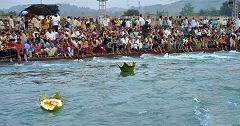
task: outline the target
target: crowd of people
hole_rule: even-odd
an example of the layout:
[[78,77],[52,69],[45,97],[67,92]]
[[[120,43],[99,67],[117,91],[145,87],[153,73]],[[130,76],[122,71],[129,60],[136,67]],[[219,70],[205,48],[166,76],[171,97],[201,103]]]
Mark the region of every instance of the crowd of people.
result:
[[226,17],[217,18],[183,17],[179,16],[175,17],[165,17],[161,16],[153,18],[151,17],[136,16],[120,18],[110,18],[106,16],[102,18],[76,17],[61,17],[57,15],[51,16],[43,16],[30,15],[22,17],[15,17],[11,16],[6,19],[0,17],[0,57],[5,58],[9,56],[11,60],[13,56],[24,57],[25,60],[35,57],[50,57],[63,56],[67,58],[79,57],[83,57],[87,55],[116,54],[128,54],[135,52],[153,51],[158,53],[162,53],[172,49],[179,50],[186,52],[192,51],[196,48],[201,49],[213,48],[230,49],[235,49],[239,47],[240,31],[240,20]]

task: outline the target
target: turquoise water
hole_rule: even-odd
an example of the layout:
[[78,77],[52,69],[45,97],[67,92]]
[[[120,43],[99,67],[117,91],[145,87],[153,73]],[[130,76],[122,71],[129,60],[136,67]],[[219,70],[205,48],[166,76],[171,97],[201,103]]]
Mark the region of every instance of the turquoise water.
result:
[[[212,53],[194,53],[163,55],[155,55],[145,54],[140,57],[127,57],[119,56],[108,58],[101,58],[97,57],[81,60],[63,60],[43,62],[29,62],[21,65],[13,64],[0,64],[1,69],[0,74],[1,79],[0,90],[0,126],[30,125],[39,126],[47,125],[52,126],[71,126],[75,125],[84,126],[230,126],[240,124],[240,53],[234,51],[226,52],[225,51]],[[60,111],[53,113],[42,111],[39,107],[38,98],[44,93],[51,95],[59,91],[63,98],[64,106]],[[116,64],[126,61],[134,61],[138,63],[135,71],[135,75],[125,77],[120,75],[120,71]]]

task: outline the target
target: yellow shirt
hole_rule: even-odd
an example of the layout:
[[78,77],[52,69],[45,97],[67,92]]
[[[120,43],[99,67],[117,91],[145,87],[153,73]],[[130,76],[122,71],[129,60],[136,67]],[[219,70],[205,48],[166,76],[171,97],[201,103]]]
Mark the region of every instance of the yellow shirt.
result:
[[1,44],[0,49],[0,51],[3,51],[7,49],[7,46],[2,46]]
[[96,25],[92,23],[91,22],[90,28],[92,32],[96,27]]
[[116,22],[116,26],[121,26],[120,21],[121,20],[117,20]]

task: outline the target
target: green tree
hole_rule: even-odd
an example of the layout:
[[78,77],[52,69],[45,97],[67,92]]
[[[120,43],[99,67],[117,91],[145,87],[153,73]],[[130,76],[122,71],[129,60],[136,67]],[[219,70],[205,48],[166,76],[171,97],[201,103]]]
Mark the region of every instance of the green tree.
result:
[[136,9],[130,9],[126,11],[125,11],[123,15],[124,16],[137,16],[141,13]]
[[218,10],[215,8],[211,8],[208,10],[208,14],[211,16],[219,16],[219,10]]
[[145,15],[150,16],[155,16],[155,14],[151,12],[147,11],[146,13],[145,11]]
[[186,4],[185,4],[184,8],[183,6],[181,13],[180,11],[180,15],[185,16],[191,16],[195,13],[193,13],[194,11],[194,7],[190,4],[192,3],[188,3]]
[[12,11],[8,12],[9,15],[16,16],[18,14],[14,11]]
[[219,16],[219,10],[218,10],[215,8],[211,8],[209,9],[204,10],[202,8],[197,15],[202,16]]
[[156,12],[156,16],[164,16],[166,12],[164,11],[166,10],[159,11],[158,9]]
[[205,14],[205,10],[201,9],[200,10],[198,15],[201,16],[207,16]]
[[1,11],[0,12],[0,16],[8,16],[13,15],[11,16],[16,16],[18,14],[14,11],[7,12]]
[[223,16],[232,16],[232,7],[230,6],[228,1],[224,2],[220,8],[220,10],[219,14]]

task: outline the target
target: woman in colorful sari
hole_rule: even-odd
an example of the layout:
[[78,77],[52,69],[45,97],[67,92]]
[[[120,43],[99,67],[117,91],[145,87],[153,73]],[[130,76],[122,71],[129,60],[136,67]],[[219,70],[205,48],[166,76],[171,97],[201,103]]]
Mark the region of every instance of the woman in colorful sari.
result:
[[41,53],[41,48],[42,44],[40,43],[38,43],[36,42],[33,48],[35,50],[33,50],[35,55],[38,57]]
[[64,41],[64,54],[65,58],[67,58],[67,54],[71,59],[73,55],[73,45],[70,38],[66,39]]
[[63,39],[59,41],[58,40],[56,44],[57,52],[58,55],[63,56],[64,54],[63,40]]
[[81,40],[83,46],[82,47],[83,52],[85,55],[90,52],[89,51],[90,46],[89,45],[89,41],[86,40],[85,37],[82,37]]
[[51,57],[56,56],[57,50],[57,49],[53,42],[51,41],[49,41],[49,45],[48,49],[49,49],[47,53],[49,57]]
[[47,18],[45,17],[43,21],[43,28],[45,31],[49,29],[49,22]]

